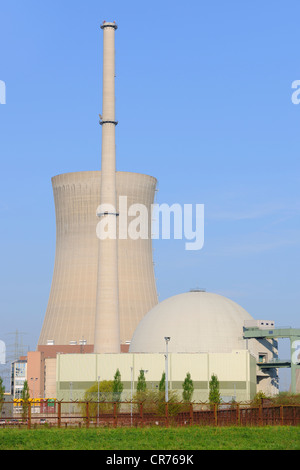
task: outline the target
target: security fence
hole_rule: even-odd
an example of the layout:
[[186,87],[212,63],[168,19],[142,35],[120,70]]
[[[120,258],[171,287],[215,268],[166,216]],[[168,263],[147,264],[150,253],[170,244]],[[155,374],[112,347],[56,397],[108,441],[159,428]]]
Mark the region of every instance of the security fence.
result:
[[31,400],[24,402],[20,400],[17,402],[0,402],[0,428],[11,427],[25,427],[29,429],[42,426],[63,428],[68,427],[126,427],[161,426],[165,427],[174,426],[250,426],[283,425],[295,426],[300,425],[300,405],[281,405],[263,404],[255,405],[247,403],[221,403],[223,404],[170,402],[128,402],[64,401],[50,400],[40,400],[38,404]]

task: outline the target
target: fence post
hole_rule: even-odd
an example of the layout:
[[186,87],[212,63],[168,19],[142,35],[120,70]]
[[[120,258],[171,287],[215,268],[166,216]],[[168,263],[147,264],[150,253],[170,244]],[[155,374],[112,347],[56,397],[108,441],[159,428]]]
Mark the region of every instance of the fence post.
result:
[[194,425],[193,424],[193,405],[194,404],[190,403],[190,426]]
[[165,407],[165,413],[166,423],[166,427],[169,427],[169,415],[168,402],[166,402]]
[[89,402],[86,402],[86,428],[89,428],[90,421],[89,412]]
[[236,425],[239,425],[240,423],[240,410],[239,405],[237,402],[236,409]]
[[31,429],[31,403],[32,402],[28,401],[28,421],[27,426],[28,424],[28,429]]
[[142,427],[144,423],[143,420],[143,402],[140,402],[140,415],[141,421]]
[[260,404],[259,407],[259,425],[262,426],[263,422],[263,417],[262,410],[263,412],[262,404]]
[[216,402],[214,405],[214,414],[215,426],[219,425],[218,424],[218,420],[217,411],[218,406]]
[[62,427],[61,426],[61,402],[59,402],[57,403],[58,411],[58,428]]
[[293,406],[293,425],[296,425],[297,424],[296,417],[296,408],[297,407]]
[[281,405],[280,408],[280,422],[282,426],[283,424],[283,405]]
[[114,427],[118,426],[117,425],[117,404],[118,403],[114,402],[113,407],[113,411]]

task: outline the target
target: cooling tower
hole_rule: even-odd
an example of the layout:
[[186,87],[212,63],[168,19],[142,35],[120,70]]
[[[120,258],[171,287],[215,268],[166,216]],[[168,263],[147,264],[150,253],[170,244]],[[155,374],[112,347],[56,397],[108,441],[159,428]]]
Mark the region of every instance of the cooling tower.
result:
[[[102,241],[97,238],[96,229],[99,219],[96,214],[99,204],[101,188],[101,171],[86,171],[59,175],[52,178],[56,218],[56,251],[53,277],[47,309],[38,344],[38,349],[43,350],[45,345],[52,344],[51,348],[57,351],[76,351],[75,344],[86,343],[85,352],[93,351],[94,341],[98,267],[98,243]],[[127,196],[128,207],[137,203],[147,206],[149,216],[148,225],[148,239],[117,239],[119,298],[120,343],[124,344],[131,340],[134,331],[140,321],[149,310],[158,303],[152,256],[151,223],[151,205],[154,201],[156,178],[147,175],[125,172],[116,172],[117,202],[120,196]],[[117,204],[117,210],[121,219],[120,209]],[[128,217],[129,223],[135,217]]]

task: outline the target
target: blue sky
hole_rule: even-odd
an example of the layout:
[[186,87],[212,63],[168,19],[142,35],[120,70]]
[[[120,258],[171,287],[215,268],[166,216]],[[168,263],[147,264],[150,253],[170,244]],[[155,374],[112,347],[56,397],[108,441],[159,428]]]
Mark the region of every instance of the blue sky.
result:
[[[22,341],[32,349],[36,346],[49,295],[55,255],[55,217],[51,183],[51,177],[59,173],[101,169],[101,129],[97,121],[102,109],[102,32],[99,27],[103,20],[116,21],[119,27],[116,33],[116,116],[119,122],[117,129],[117,170],[146,173],[157,177],[159,189],[157,203],[205,204],[205,246],[198,253],[184,250],[184,241],[154,240],[157,286],[161,300],[197,286],[229,297],[243,306],[253,317],[272,319],[279,325],[299,326],[300,204],[299,142],[300,128],[300,106],[292,103],[292,81],[300,79],[299,44],[299,20],[300,6],[298,1],[198,1],[102,1],[14,0],[0,4],[1,40],[0,79],[6,82],[6,105],[0,105],[0,140],[1,174],[0,204],[1,226],[0,236],[1,258],[0,285],[1,338],[9,342],[7,335],[17,329],[25,333]],[[281,356],[289,356],[289,349],[284,342]]]

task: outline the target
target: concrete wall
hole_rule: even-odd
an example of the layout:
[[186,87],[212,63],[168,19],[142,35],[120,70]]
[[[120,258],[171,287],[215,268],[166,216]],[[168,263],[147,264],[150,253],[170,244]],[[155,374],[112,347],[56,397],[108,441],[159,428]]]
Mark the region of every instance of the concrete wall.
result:
[[[71,395],[73,399],[82,399],[85,391],[96,382],[98,377],[102,380],[112,380],[117,368],[120,370],[122,381],[124,385],[124,391],[122,395],[122,400],[130,400],[131,388],[131,366],[133,370],[133,387],[135,392],[140,369],[146,370],[147,389],[156,389],[165,369],[165,359],[163,354],[132,354],[88,354],[82,355],[70,354],[62,354],[57,356],[56,379],[57,383],[57,399],[68,401]],[[195,388],[193,401],[208,401],[209,383],[212,374],[217,374],[220,384],[220,392],[224,399],[230,401],[234,396],[238,402],[252,399],[256,392],[256,362],[254,357],[250,355],[248,351],[239,350],[226,354],[169,354],[169,384],[170,390],[178,390],[179,399],[182,400],[182,384],[188,371],[190,372]]]

